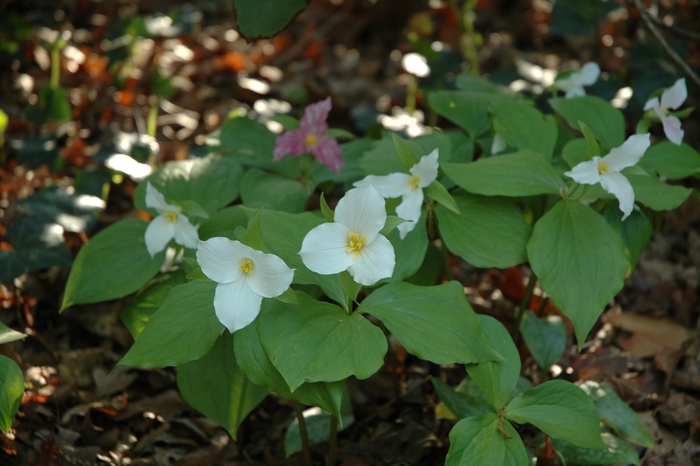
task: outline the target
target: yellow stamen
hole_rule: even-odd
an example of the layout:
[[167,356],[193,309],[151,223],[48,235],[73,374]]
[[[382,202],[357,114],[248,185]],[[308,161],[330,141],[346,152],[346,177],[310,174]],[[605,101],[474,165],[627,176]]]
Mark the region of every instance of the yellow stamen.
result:
[[253,266],[254,264],[252,260],[250,259],[245,259],[243,263],[238,268],[248,275],[252,274],[253,270]]
[[168,211],[164,213],[164,216],[167,222],[172,224],[176,222],[178,218],[178,213],[174,211]]
[[349,232],[349,243],[346,249],[346,253],[353,253],[353,259],[357,257],[360,253],[363,248],[364,248],[366,239],[365,236],[361,236],[353,232]]
[[602,162],[598,164],[598,171],[600,175],[604,175],[608,173],[609,171],[609,165],[608,167],[607,163],[602,163]]
[[312,147],[316,146],[317,142],[317,137],[313,134],[308,134],[305,138],[305,145]]
[[420,185],[420,178],[417,176],[412,176],[410,179],[409,184],[411,189],[415,189],[419,187]]
[[668,113],[668,109],[667,109],[663,106],[660,105],[659,107],[659,111],[664,115],[667,115]]

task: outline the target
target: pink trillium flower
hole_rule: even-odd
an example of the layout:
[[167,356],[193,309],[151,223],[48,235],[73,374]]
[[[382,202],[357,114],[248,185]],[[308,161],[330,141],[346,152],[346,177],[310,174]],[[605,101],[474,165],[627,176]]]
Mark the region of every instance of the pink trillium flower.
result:
[[311,153],[321,163],[327,166],[335,172],[339,173],[344,164],[338,142],[333,138],[325,134],[328,127],[326,120],[331,107],[331,100],[329,96],[324,100],[307,106],[303,116],[300,121],[300,128],[286,132],[277,138],[274,150],[274,160],[279,161],[286,155],[298,156],[304,153]]
[[669,109],[674,110],[680,107],[685,101],[687,97],[687,90],[684,78],[680,78],[669,88],[663,92],[660,101],[658,97],[648,100],[644,106],[644,110],[653,109],[661,121],[664,129],[665,134],[670,141],[677,145],[681,145],[684,136],[684,132],[681,128],[681,121],[676,117],[668,114]]

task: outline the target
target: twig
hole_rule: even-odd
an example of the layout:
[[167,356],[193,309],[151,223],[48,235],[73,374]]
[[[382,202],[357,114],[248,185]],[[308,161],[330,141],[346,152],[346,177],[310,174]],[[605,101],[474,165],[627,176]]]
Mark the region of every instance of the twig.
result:
[[650,13],[649,14],[649,19],[658,26],[662,27],[670,32],[680,36],[684,36],[686,38],[697,41],[700,41],[700,34],[690,30],[676,26],[670,26],[664,23],[662,19]]
[[651,20],[649,14],[643,6],[640,0],[632,0],[636,8],[639,12],[642,20],[645,26],[654,37],[671,59],[683,70],[687,77],[691,79],[697,86],[700,86],[700,79],[690,67],[669,45]]

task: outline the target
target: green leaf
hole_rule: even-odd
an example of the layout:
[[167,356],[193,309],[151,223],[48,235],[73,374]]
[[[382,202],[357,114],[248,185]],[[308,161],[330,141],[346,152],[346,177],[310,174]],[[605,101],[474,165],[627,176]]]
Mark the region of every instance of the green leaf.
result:
[[552,438],[561,439],[582,447],[597,449],[606,448],[601,439],[598,414],[592,400],[577,386],[562,380],[551,380],[532,389],[513,399],[507,406],[505,410],[505,418],[520,424],[531,423],[537,427]]
[[[405,279],[418,271],[425,257],[429,242],[426,227],[427,214],[423,212],[414,229],[406,235],[405,239],[401,239],[399,230],[395,229],[388,234],[387,237],[394,247],[396,262],[393,273],[391,278],[384,280],[390,282]],[[388,222],[391,217],[387,217]]]
[[54,266],[71,266],[72,256],[64,240],[62,227],[54,223],[48,223],[30,218],[18,218],[7,229],[7,239],[14,248],[14,253],[18,261],[23,264],[25,269],[38,270]]
[[8,327],[1,322],[0,323],[0,344],[4,344],[23,339],[27,337],[27,335],[23,333],[14,330]]
[[602,440],[606,447],[604,450],[579,447],[563,440],[553,439],[552,443],[555,449],[560,452],[566,461],[566,465],[589,465],[594,466],[610,464],[631,464],[639,466],[640,462],[639,456],[635,448],[607,432],[601,432]]
[[558,129],[554,115],[544,115],[534,107],[525,103],[508,101],[496,101],[491,103],[490,110],[494,115],[494,131],[504,139],[508,145],[521,149],[529,149],[544,156],[547,161],[551,161],[557,138]]
[[19,408],[24,391],[24,377],[21,368],[12,359],[0,354],[0,429],[6,433],[10,432],[13,420]]
[[401,224],[407,222],[401,218],[396,216],[388,215],[386,220],[385,225],[380,232],[381,235],[387,236],[393,231],[395,230],[397,226]]
[[217,283],[208,281],[196,280],[173,288],[159,309],[151,315],[142,333],[124,357],[119,361],[118,365],[141,366],[158,368],[180,365],[198,359],[207,353],[224,329],[214,311],[214,294]]
[[528,150],[522,150],[514,153],[479,159],[474,163],[464,164],[445,163],[442,167],[448,177],[458,185],[466,190],[475,194],[490,196],[500,195],[517,197],[544,194],[558,194],[564,183],[560,174],[542,155]]
[[410,169],[421,160],[419,158],[416,154],[395,132],[393,135],[393,139],[396,150],[405,168]]
[[467,365],[467,371],[470,376],[479,387],[497,411],[507,404],[513,396],[519,377],[521,366],[520,357],[509,333],[502,324],[490,316],[480,315],[483,330],[492,343],[493,347],[497,348],[504,360],[500,361],[491,361]]
[[446,284],[432,287],[422,287],[402,282],[398,282],[387,285],[373,292],[361,304],[355,313],[369,313],[383,322],[389,330],[404,346],[409,353],[437,364],[470,363],[500,359],[500,355],[483,335],[479,319],[465,298],[463,286],[455,281]]
[[17,203],[17,209],[26,215],[44,223],[58,223],[67,231],[79,233],[91,229],[97,221],[97,214],[105,208],[105,202],[98,197],[84,194],[73,193],[72,188],[62,187],[48,188],[37,191],[33,194]]
[[442,402],[454,415],[458,419],[462,419],[494,412],[493,408],[484,397],[483,393],[471,379],[465,379],[456,390],[435,377],[431,377],[431,381],[436,391]]
[[499,432],[499,417],[495,414],[485,414],[480,416],[467,418],[460,421],[454,426],[449,435],[450,439],[450,446],[444,466],[478,466],[485,465],[524,466],[528,465],[528,456],[520,436],[510,423],[506,421],[502,423],[501,427],[510,438]]
[[599,415],[601,421],[612,429],[616,434],[629,441],[647,448],[652,448],[655,443],[654,438],[645,422],[621,399],[609,385],[592,381],[585,381],[578,386],[593,400]]
[[622,222],[619,208],[617,202],[608,202],[604,208],[603,215],[608,222],[620,235],[623,242],[625,254],[630,264],[631,269],[634,270],[644,249],[651,238],[654,231],[652,224],[648,217],[642,211],[633,210],[626,220]]
[[64,122],[71,119],[72,113],[68,97],[68,90],[62,87],[54,88],[47,84],[41,88],[38,93],[38,100],[37,105],[27,108],[27,118],[36,124],[41,125],[52,122]]
[[261,222],[261,218],[262,208],[259,208],[252,216],[249,222],[247,229],[240,239],[241,243],[255,250],[261,250],[263,246]]
[[264,37],[271,37],[280,31],[302,10],[306,7],[306,0],[288,0],[284,1],[274,0],[235,0],[235,6],[237,13],[237,23],[243,35],[249,39]]
[[173,203],[188,201],[194,201],[210,214],[230,203],[238,197],[243,170],[235,160],[213,155],[202,158],[168,162],[139,184],[134,195],[135,205],[138,209],[145,210],[155,215],[155,211],[147,207],[145,203],[146,186],[149,181],[165,198],[166,202]]
[[295,213],[303,211],[309,195],[306,186],[297,180],[272,173],[268,173],[251,168],[243,177],[241,181],[241,197],[244,204],[248,207],[255,208],[262,207]]
[[[368,174],[379,175],[386,175],[397,172],[407,172],[407,168],[404,165],[395,145],[393,137],[386,136],[380,140],[374,143],[372,150],[367,151],[359,160],[360,167]],[[450,159],[451,151],[451,146],[450,139],[447,135],[437,132],[432,134],[417,137],[412,139],[402,140],[414,153],[418,158],[431,153],[436,147],[439,152],[439,162],[442,163]]]
[[585,138],[587,145],[587,160],[592,160],[596,156],[601,156],[600,148],[592,132],[588,127],[583,121],[578,121],[579,125]]
[[202,207],[196,202],[192,200],[186,200],[179,203],[178,204],[182,211],[182,213],[190,219],[194,218],[209,219],[209,213]]
[[569,140],[563,148],[562,157],[571,169],[580,163],[587,160],[587,142],[581,138]]
[[268,393],[267,389],[251,382],[237,365],[233,347],[232,334],[225,332],[214,344],[210,351],[200,359],[188,363],[178,367],[177,374],[177,381],[178,387],[184,399],[194,408],[223,426],[235,440],[239,426],[249,412],[253,410],[265,397]]
[[460,214],[459,209],[453,198],[444,186],[437,180],[436,180],[424,189],[425,195],[457,214]]
[[173,272],[160,275],[153,280],[132,299],[128,302],[120,316],[122,321],[128,328],[133,338],[137,340],[139,336],[145,327],[151,315],[157,311],[163,303],[171,290],[176,286],[186,283],[186,280],[182,271],[178,270]]
[[531,228],[525,220],[519,207],[510,200],[504,198],[486,197],[465,193],[461,193],[453,196],[461,214],[456,214],[441,205],[436,206],[435,211],[439,224],[440,235],[450,251],[477,267],[492,267],[507,268],[527,261],[525,246],[531,234]]
[[[329,439],[330,432],[331,414],[323,412],[317,408],[311,408],[304,413],[309,445],[313,446],[326,441]],[[302,446],[298,420],[296,417],[286,432],[284,446],[286,459],[298,452],[302,451]],[[342,421],[340,431],[349,426],[354,422],[354,415],[342,415]]]
[[573,128],[579,128],[579,121],[583,121],[607,151],[621,145],[624,141],[625,131],[623,114],[620,110],[615,108],[608,102],[596,96],[586,96],[574,99],[556,98],[550,99],[549,102],[557,113],[567,120],[568,124]]
[[253,383],[263,386],[285,398],[296,400],[303,404],[314,406],[318,406],[341,419],[341,405],[345,381],[307,383],[303,384],[292,393],[282,376],[272,363],[261,345],[258,330],[258,320],[256,319],[249,325],[235,333],[234,344],[234,350],[237,362],[240,368],[244,370],[247,376]]
[[25,265],[17,256],[14,252],[5,250],[0,250],[0,282],[10,286],[14,283],[14,279],[21,275],[26,269]]
[[692,193],[692,189],[679,186],[668,185],[660,181],[654,176],[626,175],[634,190],[635,196],[635,201],[645,205],[654,210],[673,210],[682,204],[688,197]]
[[567,339],[566,327],[562,318],[556,315],[552,315],[545,318],[538,318],[532,311],[526,311],[521,324],[521,333],[530,352],[535,360],[542,369],[547,370],[559,361],[566,347]]
[[298,291],[299,306],[288,305],[277,301],[267,300],[259,317],[258,331],[262,345],[270,359],[293,391],[306,382],[332,382],[342,380],[351,375],[364,379],[374,374],[383,364],[383,357],[387,350],[387,343],[382,331],[358,313],[348,314],[335,305],[317,301]]
[[33,168],[37,168],[44,164],[54,168],[62,163],[60,158],[55,134],[49,134],[49,135],[26,138],[18,140],[10,140],[10,144],[16,151],[18,161]]
[[477,92],[490,94],[491,99],[500,96],[510,99],[523,99],[523,95],[512,90],[509,87],[496,84],[488,80],[468,72],[462,72],[455,78],[455,85],[458,89],[473,92]]
[[163,264],[165,251],[160,252],[152,259],[146,248],[144,238],[148,222],[136,219],[127,219],[114,224],[97,234],[80,250],[71,270],[60,312],[73,305],[104,301],[121,297],[136,291],[155,275]]
[[428,104],[437,113],[455,124],[469,135],[472,140],[487,130],[489,126],[488,113],[488,107],[495,97],[490,93],[474,91],[458,91],[442,90],[429,93],[428,98]]
[[249,220],[248,216],[241,206],[232,206],[221,210],[212,215],[200,225],[198,231],[199,239],[203,241],[215,237],[225,237],[235,241],[235,231],[237,227],[247,227]]
[[335,139],[355,139],[355,135],[354,135],[348,131],[342,129],[336,128],[331,128],[325,131],[325,135],[329,136]]
[[298,129],[300,125],[300,121],[296,118],[289,115],[276,115],[270,118],[282,124],[285,130],[291,130]]
[[542,287],[559,309],[572,320],[579,346],[584,343],[589,331],[610,300],[622,289],[624,276],[629,264],[625,256],[621,238],[598,213],[577,201],[561,200],[537,222],[527,247],[530,264],[540,281]]
[[[328,205],[325,198],[323,191],[320,196],[320,205],[321,211],[326,221],[330,223],[334,222],[334,213]],[[387,217],[387,222],[389,220]]]

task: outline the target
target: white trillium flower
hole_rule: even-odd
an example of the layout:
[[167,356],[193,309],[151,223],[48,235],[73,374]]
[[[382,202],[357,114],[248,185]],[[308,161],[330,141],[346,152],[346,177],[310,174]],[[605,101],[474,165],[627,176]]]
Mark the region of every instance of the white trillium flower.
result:
[[503,138],[497,133],[494,136],[492,143],[491,150],[491,154],[494,155],[498,154],[502,152],[507,148],[507,144]]
[[191,249],[197,249],[198,236],[196,228],[192,225],[187,217],[183,215],[178,207],[167,203],[163,195],[154,187],[148,181],[146,189],[146,196],[145,200],[147,206],[154,209],[160,214],[151,221],[146,230],[145,237],[145,241],[148,252],[152,257],[159,252],[163,251],[172,238],[177,243]]
[[373,185],[384,198],[391,198],[402,197],[402,201],[396,209],[397,216],[407,221],[397,226],[400,233],[400,238],[404,239],[409,232],[413,230],[421,215],[421,209],[424,198],[423,189],[435,181],[438,173],[438,148],[422,158],[410,170],[410,174],[402,173],[393,173],[386,176],[369,175],[362,180],[353,184],[358,187]]
[[557,79],[554,83],[555,86],[566,93],[565,97],[568,99],[576,97],[582,97],[586,95],[585,91],[583,86],[590,86],[596,83],[600,74],[600,69],[598,64],[594,62],[588,62],[582,66],[580,70],[572,72],[565,78]]
[[239,242],[220,237],[215,237],[205,241],[200,241],[197,253],[197,260],[203,273],[209,278],[218,283],[215,290],[214,307],[217,318],[232,333],[249,325],[256,317],[260,310],[262,298],[274,298],[285,292],[292,283],[294,272],[278,256],[255,250]]
[[623,213],[622,221],[626,219],[632,212],[634,204],[634,191],[628,179],[620,172],[625,168],[636,165],[650,145],[650,133],[630,136],[620,147],[612,149],[604,158],[596,156],[590,161],[581,162],[565,174],[579,183],[593,185],[600,183],[604,190],[612,194],[618,199],[620,208]]
[[685,101],[687,97],[687,90],[685,82],[685,78],[680,78],[669,88],[662,92],[661,99],[656,97],[647,101],[644,107],[645,111],[652,108],[661,121],[664,129],[665,134],[670,141],[677,145],[681,145],[684,136],[684,132],[681,128],[681,123],[678,118],[669,114],[669,109],[674,110],[680,107]]
[[324,275],[335,274],[347,270],[356,282],[362,285],[369,286],[384,278],[392,277],[395,264],[395,255],[393,247],[387,238],[379,233],[386,223],[385,202],[378,190],[370,185],[349,190],[338,203],[334,216],[334,222],[322,224],[314,228],[305,236],[299,253],[304,263],[311,271]]

